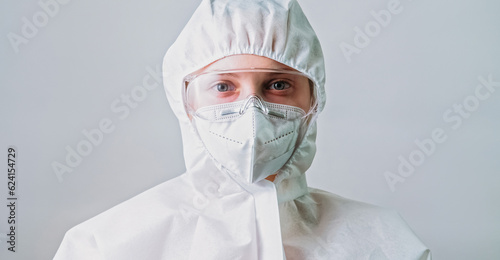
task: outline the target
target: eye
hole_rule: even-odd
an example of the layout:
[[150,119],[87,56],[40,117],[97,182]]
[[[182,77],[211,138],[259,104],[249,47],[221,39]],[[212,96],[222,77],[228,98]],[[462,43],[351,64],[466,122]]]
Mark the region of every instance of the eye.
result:
[[224,83],[218,83],[214,86],[218,92],[226,92],[231,90],[231,88],[228,84]]
[[273,82],[269,88],[269,89],[276,90],[284,90],[290,88],[290,84],[284,81],[276,81],[278,82]]

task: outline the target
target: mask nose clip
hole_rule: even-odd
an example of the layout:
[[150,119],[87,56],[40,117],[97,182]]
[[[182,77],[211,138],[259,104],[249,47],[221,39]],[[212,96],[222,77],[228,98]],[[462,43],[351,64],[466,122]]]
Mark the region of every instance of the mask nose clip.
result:
[[269,112],[267,106],[264,105],[262,98],[258,97],[260,96],[253,95],[248,97],[242,106],[239,111],[240,116],[241,115],[245,113],[249,107],[255,107],[261,110],[264,114],[268,114]]

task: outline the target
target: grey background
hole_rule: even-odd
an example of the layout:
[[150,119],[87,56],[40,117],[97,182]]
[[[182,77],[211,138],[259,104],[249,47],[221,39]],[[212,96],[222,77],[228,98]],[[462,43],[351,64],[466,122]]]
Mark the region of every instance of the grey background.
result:
[[[451,123],[444,121],[443,114],[473,95],[480,75],[500,82],[500,3],[492,0],[462,1],[400,0],[401,13],[392,15],[391,22],[348,62],[339,47],[342,41],[353,45],[356,25],[361,28],[374,19],[370,12],[385,9],[390,1],[337,1],[302,0],[301,5],[320,38],[325,54],[327,70],[327,106],[319,118],[318,151],[314,164],[307,174],[309,185],[357,200],[397,209],[422,240],[431,248],[435,259],[500,259],[500,164],[500,91],[492,93],[454,130]],[[159,66],[166,52],[200,1],[104,1],[86,0],[59,4],[60,8],[34,36],[16,52],[8,38],[9,32],[22,36],[23,16],[31,21],[42,9],[37,1],[2,1],[0,11],[0,105],[0,155],[4,163],[0,177],[0,205],[7,204],[6,148],[12,145],[17,148],[17,253],[10,253],[6,248],[7,207],[0,206],[0,259],[51,259],[67,229],[147,189],[182,173],[184,168],[178,124],[168,105],[162,87],[149,91],[128,116],[113,111],[110,106],[124,94],[130,94],[148,73],[147,68]],[[400,155],[406,158],[418,148],[413,141],[429,138],[435,128],[442,128],[447,137],[403,183],[398,183],[392,192],[384,177],[386,171],[397,173]],[[60,183],[53,169],[53,162],[65,163],[67,145],[73,149],[86,138],[81,131],[97,128],[104,117],[110,119],[115,130],[104,137],[71,173],[64,174]]]

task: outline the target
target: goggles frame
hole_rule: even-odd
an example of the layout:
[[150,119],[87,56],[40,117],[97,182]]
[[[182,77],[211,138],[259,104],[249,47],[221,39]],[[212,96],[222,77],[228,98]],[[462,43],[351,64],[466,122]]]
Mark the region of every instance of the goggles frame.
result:
[[261,72],[265,73],[288,74],[302,76],[308,79],[309,83],[310,90],[311,96],[311,105],[309,110],[306,114],[306,116],[317,113],[318,104],[317,99],[318,89],[314,81],[311,77],[306,74],[296,70],[286,69],[280,69],[262,68],[252,67],[250,68],[235,69],[223,70],[214,70],[198,73],[192,73],[185,76],[182,81],[183,90],[182,91],[183,101],[186,113],[189,115],[193,115],[197,112],[189,105],[188,96],[188,88],[190,83],[199,77],[205,75],[209,75],[213,74],[216,75],[220,74],[239,73],[254,73]]

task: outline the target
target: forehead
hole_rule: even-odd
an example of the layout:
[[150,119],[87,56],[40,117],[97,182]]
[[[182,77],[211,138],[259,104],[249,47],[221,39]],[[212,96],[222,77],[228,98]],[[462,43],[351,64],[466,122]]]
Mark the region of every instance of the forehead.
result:
[[234,55],[225,57],[210,64],[199,71],[200,73],[218,70],[228,70],[239,69],[256,68],[277,69],[297,71],[292,68],[273,60],[266,57],[259,56],[255,55],[245,54],[241,54],[239,55]]

